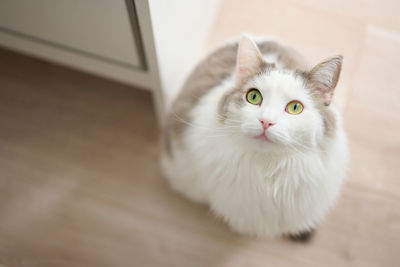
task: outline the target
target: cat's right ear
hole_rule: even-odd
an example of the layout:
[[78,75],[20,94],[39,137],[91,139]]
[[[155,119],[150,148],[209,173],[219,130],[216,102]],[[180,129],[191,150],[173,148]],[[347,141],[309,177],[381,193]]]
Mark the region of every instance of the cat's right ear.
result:
[[256,44],[247,36],[243,36],[239,43],[237,55],[236,69],[235,73],[236,77],[236,84],[240,84],[244,83],[247,79],[258,72],[264,63],[262,55]]
[[338,82],[341,70],[343,59],[342,55],[338,55],[338,56],[328,59],[314,67],[309,73],[308,81],[310,84],[310,86],[316,89],[324,103],[327,106],[331,103],[335,88]]

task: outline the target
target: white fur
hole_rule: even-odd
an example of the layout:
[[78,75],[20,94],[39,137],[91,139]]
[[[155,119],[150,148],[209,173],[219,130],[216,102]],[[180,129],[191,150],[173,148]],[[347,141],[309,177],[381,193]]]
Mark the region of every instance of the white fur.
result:
[[[218,104],[223,95],[232,87],[235,80],[234,75],[202,97],[197,105],[190,113],[191,122],[184,134],[184,146],[172,142],[173,157],[162,154],[162,167],[173,188],[195,201],[209,204],[212,210],[238,232],[260,236],[274,236],[286,233],[294,234],[315,227],[336,199],[345,174],[348,158],[348,148],[340,117],[334,107],[330,107],[338,119],[336,135],[332,138],[324,137],[322,119],[314,105],[310,95],[302,88],[303,83],[289,71],[275,70],[270,73],[259,76],[248,83],[247,88],[257,87],[263,95],[264,100],[261,106],[246,103],[239,111],[232,107],[230,116],[223,125],[218,118]],[[290,115],[283,110],[290,100],[300,100],[304,105],[304,111],[298,115]],[[252,138],[263,132],[259,121],[260,117],[272,120],[277,124],[267,129],[267,136],[272,142]]]

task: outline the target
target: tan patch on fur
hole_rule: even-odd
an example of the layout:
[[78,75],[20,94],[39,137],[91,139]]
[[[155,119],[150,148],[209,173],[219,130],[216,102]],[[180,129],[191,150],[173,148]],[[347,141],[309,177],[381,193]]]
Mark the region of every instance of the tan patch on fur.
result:
[[244,104],[244,100],[245,101],[243,96],[245,93],[244,91],[237,88],[234,88],[225,93],[221,100],[218,104],[218,111],[219,119],[222,123],[227,117],[227,115],[229,104],[234,104],[238,107],[239,107]]
[[200,98],[209,92],[214,87],[218,85],[233,72],[236,62],[236,53],[238,45],[236,43],[219,48],[198,64],[186,81],[180,93],[172,105],[171,110],[167,118],[166,131],[169,132],[169,136],[181,143],[184,129],[192,123],[189,116],[190,110],[196,105]]
[[[189,114],[192,108],[198,103],[199,99],[231,75],[235,69],[238,43],[226,45],[217,49],[198,64],[186,81],[180,93],[173,104],[167,119],[166,127],[169,137],[181,143],[183,139],[183,133],[187,126],[191,125]],[[273,53],[277,55],[278,62],[288,69],[297,70],[301,72],[309,70],[309,66],[301,55],[297,51],[273,41],[265,41],[256,43],[262,54]],[[225,94],[225,98],[221,101],[220,110],[223,114],[224,107],[233,96],[238,105],[243,97],[238,98],[238,94],[244,94],[238,88],[233,88]]]
[[332,138],[335,136],[337,129],[337,120],[335,115],[325,103],[318,97],[319,98],[315,100],[317,104],[316,106],[319,111],[322,117],[324,126],[324,135],[327,137]]
[[324,136],[331,138],[335,136],[337,128],[337,121],[336,117],[334,113],[330,108],[330,101],[328,105],[321,96],[321,94],[319,90],[312,86],[314,85],[308,82],[308,73],[304,73],[305,85],[309,90],[311,90],[312,97],[314,101],[316,107],[322,117],[323,121],[324,129]]
[[272,53],[277,55],[277,61],[282,64],[284,69],[297,70],[304,71],[308,71],[310,68],[309,64],[303,56],[291,47],[284,46],[276,42],[272,41],[263,42],[256,43],[262,53],[263,54]]

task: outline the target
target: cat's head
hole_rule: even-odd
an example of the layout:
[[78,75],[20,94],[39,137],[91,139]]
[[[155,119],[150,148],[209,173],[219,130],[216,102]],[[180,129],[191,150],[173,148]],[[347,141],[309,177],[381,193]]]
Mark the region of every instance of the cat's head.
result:
[[342,56],[337,56],[320,63],[307,72],[295,70],[279,69],[274,64],[266,62],[255,43],[247,37],[243,37],[239,43],[234,80],[235,85],[233,89],[225,93],[219,104],[219,113],[223,127],[238,129],[245,138],[249,138],[251,143],[261,147],[267,146],[278,148],[286,147],[295,149],[312,148],[319,144],[323,138],[335,136],[336,118],[330,106],[334,91],[339,78],[342,62]]

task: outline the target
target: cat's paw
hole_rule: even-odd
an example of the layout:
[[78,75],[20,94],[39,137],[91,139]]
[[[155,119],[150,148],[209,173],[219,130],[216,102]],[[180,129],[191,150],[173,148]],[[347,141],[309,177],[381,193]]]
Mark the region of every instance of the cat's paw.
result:
[[304,231],[294,234],[289,234],[289,236],[288,236],[291,241],[298,242],[302,242],[304,243],[310,241],[314,233],[314,229],[308,231]]

